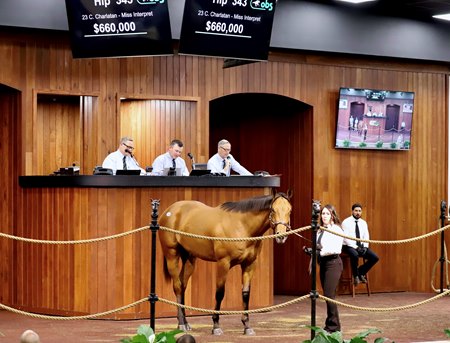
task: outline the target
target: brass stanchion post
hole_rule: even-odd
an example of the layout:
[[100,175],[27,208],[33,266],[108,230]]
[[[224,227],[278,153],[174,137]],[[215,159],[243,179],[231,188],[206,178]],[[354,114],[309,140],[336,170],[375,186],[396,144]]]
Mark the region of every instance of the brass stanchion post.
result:
[[[311,290],[310,294],[311,302],[311,325],[312,327],[316,326],[316,300],[318,297],[316,286],[316,274],[317,252],[317,231],[319,228],[319,222],[320,208],[321,206],[320,201],[313,200],[312,207],[312,219],[311,223],[312,237],[312,256],[311,281]],[[311,340],[313,340],[315,336],[315,331],[311,329]]]
[[[445,256],[444,252],[445,248],[445,236],[444,229],[441,233],[441,245],[440,266],[440,292],[443,293],[444,287],[444,272]],[[441,217],[440,215],[441,223],[441,228],[445,226],[445,222],[446,216],[447,207],[446,203],[443,199],[441,202]]]
[[156,234],[159,229],[158,218],[158,211],[160,203],[159,198],[158,200],[152,199],[151,206],[152,207],[151,220],[150,228],[152,233],[151,236],[151,245],[152,243],[151,252],[150,291],[149,299],[150,303],[150,326],[155,333],[155,304],[158,299],[156,292],[156,238]]

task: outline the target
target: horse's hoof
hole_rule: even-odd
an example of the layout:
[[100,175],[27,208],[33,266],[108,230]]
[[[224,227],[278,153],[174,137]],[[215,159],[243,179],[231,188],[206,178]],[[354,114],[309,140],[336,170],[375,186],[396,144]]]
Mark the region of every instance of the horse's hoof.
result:
[[245,328],[244,331],[244,335],[250,335],[248,336],[252,335],[255,335],[255,331],[251,328]]
[[178,325],[178,329],[184,331],[184,332],[191,331],[191,328],[189,324],[186,324],[182,325]]
[[215,328],[212,330],[212,334],[218,336],[219,336],[223,334],[223,330],[220,328]]

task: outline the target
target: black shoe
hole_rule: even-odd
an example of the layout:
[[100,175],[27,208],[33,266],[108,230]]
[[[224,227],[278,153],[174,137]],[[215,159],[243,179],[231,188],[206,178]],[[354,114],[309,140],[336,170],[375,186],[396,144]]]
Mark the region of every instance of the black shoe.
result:
[[367,280],[365,276],[364,275],[360,275],[359,278],[362,283],[367,283]]
[[355,278],[354,276],[354,281],[353,282],[355,286],[356,286],[361,282],[360,277],[356,276]]

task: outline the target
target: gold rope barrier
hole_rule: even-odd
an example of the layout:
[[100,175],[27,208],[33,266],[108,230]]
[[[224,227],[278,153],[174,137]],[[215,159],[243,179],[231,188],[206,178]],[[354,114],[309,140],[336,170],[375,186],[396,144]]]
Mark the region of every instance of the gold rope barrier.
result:
[[450,224],[446,226],[435,230],[435,231],[415,237],[407,239],[395,240],[388,241],[374,240],[369,240],[353,237],[348,236],[330,230],[324,227],[320,227],[320,229],[341,237],[353,240],[358,241],[369,243],[384,244],[396,244],[407,243],[415,241],[435,235],[450,228]]
[[404,306],[393,307],[387,308],[377,308],[367,307],[367,308],[343,303],[326,297],[319,294],[319,298],[325,301],[327,301],[349,308],[362,311],[377,312],[391,312],[410,309],[416,307],[426,304],[433,301],[450,294],[450,289],[431,298],[412,304]]
[[136,306],[144,302],[148,301],[148,297],[147,297],[132,303],[119,308],[100,313],[80,316],[62,317],[37,314],[15,309],[0,303],[0,308],[14,313],[24,315],[30,317],[42,319],[60,320],[62,321],[71,320],[75,320],[90,319],[99,317],[122,311],[131,307]]
[[161,230],[193,238],[203,239],[207,240],[228,241],[255,241],[259,240],[270,239],[286,236],[307,230],[311,228],[311,226],[307,226],[284,232],[285,233],[274,234],[265,236],[251,237],[215,237],[199,235],[181,231],[162,226],[159,226]]
[[[61,241],[43,240],[20,237],[3,233],[0,233],[0,237],[31,243],[50,244],[63,244],[61,245],[77,244],[94,243],[122,237],[149,229],[149,225],[139,228],[122,233],[108,236],[91,239],[77,240]],[[208,240],[229,241],[254,241],[287,236],[308,230],[312,226],[305,226],[282,233],[255,237],[212,237],[189,233],[166,227],[160,226],[161,230],[189,237]],[[381,244],[396,244],[412,242],[435,235],[450,228],[450,224],[446,226],[426,234],[407,239],[387,241],[375,240],[368,240],[347,236],[330,230],[324,227],[321,227],[322,230],[327,231],[331,233],[345,238],[363,242]]]
[[61,241],[45,240],[26,238],[11,235],[3,233],[0,233],[0,237],[8,238],[14,240],[26,242],[30,243],[51,244],[60,244],[62,245],[77,244],[94,243],[122,237],[149,229],[149,226],[146,226],[129,231],[109,236],[102,237],[91,239],[77,240]]
[[[158,301],[177,307],[189,310],[203,313],[225,315],[252,314],[269,312],[292,305],[310,298],[310,295],[305,295],[286,302],[271,306],[257,309],[236,311],[222,311],[212,310],[186,305],[182,305],[176,302],[162,298],[158,298]],[[14,313],[36,318],[43,319],[60,320],[64,321],[69,320],[75,320],[90,319],[99,317],[122,311],[147,301],[149,299],[146,297],[128,305],[104,312],[89,315],[64,317],[44,315],[37,314],[15,309],[0,303],[0,308]],[[318,294],[318,298],[324,301],[328,301],[354,310],[374,312],[391,312],[411,309],[432,302],[450,294],[450,289],[433,297],[416,303],[403,306],[384,308],[362,307],[348,304],[335,300],[329,298],[322,295]]]

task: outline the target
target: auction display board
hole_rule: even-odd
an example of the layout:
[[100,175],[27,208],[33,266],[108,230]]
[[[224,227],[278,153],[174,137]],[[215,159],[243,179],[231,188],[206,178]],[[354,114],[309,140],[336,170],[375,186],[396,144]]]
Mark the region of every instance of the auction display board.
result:
[[211,56],[249,60],[267,60],[272,29],[276,0],[186,0],[183,17],[179,50],[179,54]]
[[66,0],[66,6],[72,45],[73,58],[112,57],[140,56],[155,55],[173,55],[172,40],[168,8],[166,0]]

